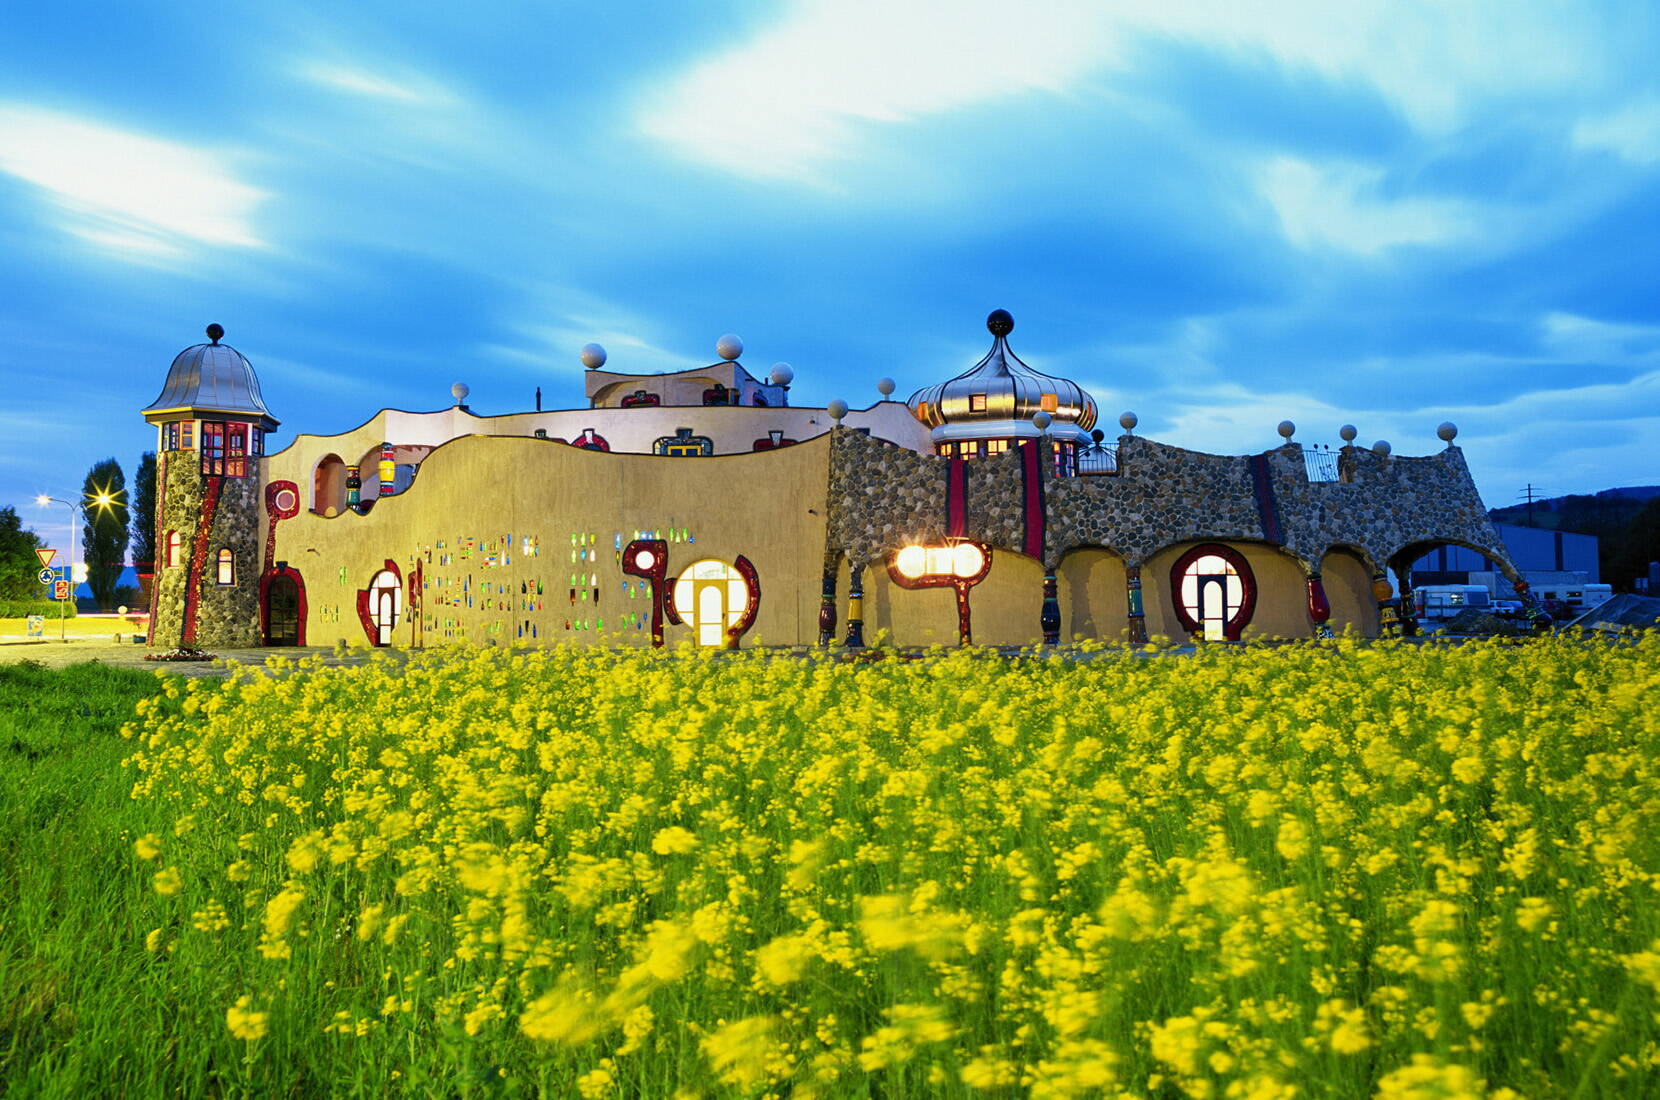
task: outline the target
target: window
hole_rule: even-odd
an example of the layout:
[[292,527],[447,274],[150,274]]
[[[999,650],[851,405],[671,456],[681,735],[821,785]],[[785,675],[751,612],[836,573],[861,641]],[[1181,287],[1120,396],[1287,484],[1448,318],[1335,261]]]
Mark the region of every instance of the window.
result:
[[172,422],[162,426],[162,449],[166,451],[178,450],[179,446],[179,422]]
[[782,430],[769,430],[768,438],[755,440],[751,446],[754,451],[770,450],[795,444],[797,440],[785,438]]
[[717,382],[714,386],[703,391],[703,405],[708,406],[722,406],[736,403],[737,394],[736,390],[730,390],[722,384]]
[[656,440],[653,445],[653,454],[662,456],[685,457],[707,456],[713,454],[712,441],[706,437],[692,435],[692,429],[688,427],[676,428],[676,435],[672,437],[663,437]]
[[1187,551],[1174,564],[1171,577],[1178,619],[1190,633],[1200,633],[1208,640],[1238,640],[1254,609],[1256,587],[1253,574],[1243,555],[1229,547],[1218,544],[1206,544]]
[[204,422],[202,426],[201,441],[201,470],[204,475],[213,476],[223,476],[225,472],[225,425],[221,423]]
[[225,547],[219,550],[217,556],[217,583],[222,586],[230,586],[235,584],[235,567],[233,551],[229,548]]
[[255,457],[264,457],[264,430],[257,426],[250,426],[251,439],[250,454]]
[[758,391],[752,394],[752,406],[761,407],[769,407],[769,404],[763,394]]
[[226,426],[227,455],[225,467],[226,476],[245,477],[247,473],[247,440],[248,424],[231,424]]
[[707,559],[695,563],[683,572],[675,583],[674,594],[675,606],[684,622],[692,628],[697,645],[709,648],[725,644],[727,630],[738,625],[749,599],[749,587],[737,570],[723,561]]
[[634,392],[622,398],[620,404],[624,408],[661,406],[661,397],[657,394],[649,393],[642,389]]
[[970,411],[981,412],[987,410],[987,395],[983,393],[970,394]]
[[602,437],[596,434],[593,428],[586,428],[580,436],[571,441],[571,445],[579,448],[596,450],[609,452],[610,448],[608,442]]
[[180,536],[178,530],[169,530],[166,537],[164,565],[168,567],[176,566],[178,562],[180,549]]
[[1007,440],[998,439],[986,441],[984,454],[987,456],[994,456],[1003,453],[1008,450],[1009,444]]
[[187,450],[195,449],[194,437],[195,421],[185,421],[180,423],[180,449]]
[[1050,393],[1041,394],[1040,401],[1040,406],[1041,410],[1051,413],[1056,412],[1058,407],[1058,395]]

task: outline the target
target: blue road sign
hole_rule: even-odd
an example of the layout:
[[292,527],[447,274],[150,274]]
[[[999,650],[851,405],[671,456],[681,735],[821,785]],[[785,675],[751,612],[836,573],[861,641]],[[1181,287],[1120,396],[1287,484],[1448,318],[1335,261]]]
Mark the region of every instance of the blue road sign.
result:
[[37,577],[40,584],[50,586],[57,577],[57,571],[49,567],[41,569]]

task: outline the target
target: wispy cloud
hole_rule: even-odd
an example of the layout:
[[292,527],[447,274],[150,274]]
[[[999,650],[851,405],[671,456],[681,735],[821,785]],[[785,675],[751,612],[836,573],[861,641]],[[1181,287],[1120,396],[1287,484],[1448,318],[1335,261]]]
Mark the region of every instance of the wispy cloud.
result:
[[1609,113],[1580,119],[1575,125],[1571,135],[1574,143],[1578,148],[1608,150],[1635,164],[1648,165],[1660,162],[1660,98],[1649,96],[1628,103]]
[[395,76],[362,68],[319,61],[300,64],[296,70],[304,78],[334,90],[358,96],[410,105],[444,106],[456,103],[456,96],[446,88],[430,78],[419,74],[400,73]]
[[137,258],[179,256],[191,245],[257,247],[263,244],[252,225],[253,212],[268,195],[238,179],[220,156],[199,147],[136,134],[72,116],[15,103],[0,103],[0,170],[40,187],[58,209],[60,227],[110,252]]
[[1385,197],[1380,187],[1384,176],[1383,170],[1350,163],[1315,164],[1290,157],[1276,157],[1263,167],[1258,176],[1259,189],[1276,211],[1287,238],[1300,248],[1323,247],[1370,255],[1401,245],[1446,243],[1477,228],[1474,213],[1468,203],[1442,199]]

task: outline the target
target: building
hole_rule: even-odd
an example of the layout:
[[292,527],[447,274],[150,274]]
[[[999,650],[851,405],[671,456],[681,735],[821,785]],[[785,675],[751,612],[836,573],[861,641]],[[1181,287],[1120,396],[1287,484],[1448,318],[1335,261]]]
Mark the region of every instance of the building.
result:
[[[1600,582],[1599,541],[1596,536],[1495,522],[1494,528],[1511,563],[1535,584],[1544,576],[1572,575],[1582,582],[1595,583]],[[1436,584],[1470,583],[1472,573],[1492,573],[1498,571],[1497,563],[1478,551],[1454,545],[1441,545],[1411,566],[1411,580],[1414,587]]]
[[1520,581],[1480,502],[1449,423],[1438,430],[1447,447],[1427,457],[1397,457],[1385,441],[1363,450],[1347,426],[1341,451],[1303,451],[1287,421],[1282,445],[1258,455],[1221,457],[1137,437],[1134,414],[1123,414],[1116,442],[1095,427],[1097,404],[1077,385],[1025,365],[1008,346],[1014,319],[999,309],[988,318],[992,350],[964,373],[895,402],[890,379],[877,383],[883,399],[866,408],[790,406],[791,369],[781,363],[761,380],[741,364],[742,342],[723,336],[712,366],[660,375],[608,370],[603,348],[584,347],[587,407],[481,417],[458,382],[452,406],[428,413],[382,409],[354,430],[328,436],[301,433],[281,452],[265,454],[264,439],[279,423],[264,403],[252,365],[209,326],[209,341],[178,353],[157,399],[142,411],[158,432],[157,578],[152,587],[151,641],[155,646],[537,644],[862,644],[879,631],[899,645],[972,642],[1015,645],[1078,639],[1305,637],[1348,626],[1370,636],[1400,626],[1389,570],[1404,590],[1410,565],[1441,545],[1471,548]]

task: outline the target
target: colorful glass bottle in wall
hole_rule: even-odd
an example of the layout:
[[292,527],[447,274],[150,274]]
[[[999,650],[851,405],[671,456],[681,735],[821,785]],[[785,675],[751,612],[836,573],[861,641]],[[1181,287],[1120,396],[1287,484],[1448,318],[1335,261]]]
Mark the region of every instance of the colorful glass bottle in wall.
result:
[[379,464],[379,473],[380,481],[379,496],[392,495],[395,475],[395,468],[393,448],[389,442],[383,442],[380,453]]
[[346,505],[355,506],[360,502],[361,484],[360,467],[356,465],[348,465],[346,469]]

